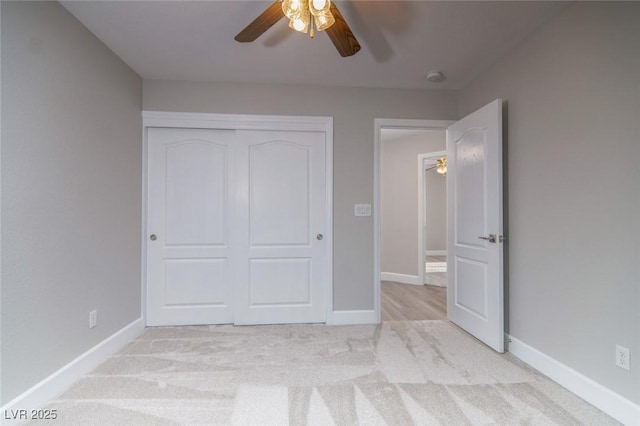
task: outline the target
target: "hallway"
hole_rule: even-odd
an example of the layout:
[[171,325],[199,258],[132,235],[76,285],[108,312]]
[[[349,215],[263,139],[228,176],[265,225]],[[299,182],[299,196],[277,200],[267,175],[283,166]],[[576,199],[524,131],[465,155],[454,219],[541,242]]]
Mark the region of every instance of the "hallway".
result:
[[382,321],[389,321],[424,320],[447,320],[446,301],[446,287],[442,287],[427,285],[420,286],[418,285],[404,284],[390,281],[381,281],[382,308]]

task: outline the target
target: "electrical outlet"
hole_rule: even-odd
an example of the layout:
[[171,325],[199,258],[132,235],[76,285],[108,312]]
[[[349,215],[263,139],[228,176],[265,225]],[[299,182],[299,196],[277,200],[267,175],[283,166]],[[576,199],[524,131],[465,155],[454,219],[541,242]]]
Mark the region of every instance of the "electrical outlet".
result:
[[93,328],[97,326],[97,310],[94,310],[89,313],[89,328]]
[[616,357],[615,361],[617,366],[626,370],[630,370],[630,352],[628,348],[616,345]]

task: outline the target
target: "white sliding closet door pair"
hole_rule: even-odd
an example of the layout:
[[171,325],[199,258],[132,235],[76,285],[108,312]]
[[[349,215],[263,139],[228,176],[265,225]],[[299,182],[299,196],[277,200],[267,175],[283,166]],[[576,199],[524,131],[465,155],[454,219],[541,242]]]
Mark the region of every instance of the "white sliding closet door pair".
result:
[[327,232],[325,162],[325,132],[148,128],[148,147],[147,294],[147,325],[304,323],[325,321],[327,286],[326,249],[322,235]]

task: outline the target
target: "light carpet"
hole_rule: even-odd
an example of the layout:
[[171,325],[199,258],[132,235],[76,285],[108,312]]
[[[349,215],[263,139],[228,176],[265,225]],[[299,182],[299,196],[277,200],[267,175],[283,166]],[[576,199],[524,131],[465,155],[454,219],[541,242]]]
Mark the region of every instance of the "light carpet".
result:
[[617,424],[614,420],[508,354],[499,355],[446,321],[408,321],[356,326],[294,325],[237,327],[215,326],[149,328],[138,338],[82,379],[46,408],[58,409],[58,425],[202,425],[215,424],[256,425],[437,425],[514,424],[541,425]]

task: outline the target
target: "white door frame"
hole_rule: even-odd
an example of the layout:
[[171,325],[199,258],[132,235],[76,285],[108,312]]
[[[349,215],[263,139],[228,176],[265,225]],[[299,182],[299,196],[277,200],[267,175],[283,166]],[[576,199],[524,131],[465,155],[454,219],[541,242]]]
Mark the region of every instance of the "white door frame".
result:
[[142,225],[141,246],[142,268],[141,274],[142,286],[142,313],[146,325],[147,285],[147,224],[148,202],[147,198],[148,184],[148,166],[147,162],[148,150],[148,128],[180,128],[250,130],[315,131],[325,133],[325,143],[326,227],[325,240],[326,296],[327,320],[331,317],[333,310],[333,117],[279,116],[196,113],[143,111],[143,148],[142,157],[143,161],[142,182]]
[[427,189],[425,183],[425,173],[424,164],[425,160],[436,159],[446,157],[446,150],[444,151],[431,152],[418,155],[418,283],[422,286],[425,282],[425,270],[426,240],[427,238],[425,229],[426,225],[425,205],[427,196]]
[[380,203],[381,195],[381,133],[382,129],[405,129],[428,130],[445,130],[456,121],[444,120],[393,119],[387,119],[375,118],[374,123],[374,185],[373,208],[374,236],[374,307],[376,322],[381,323],[381,223],[381,207]]

